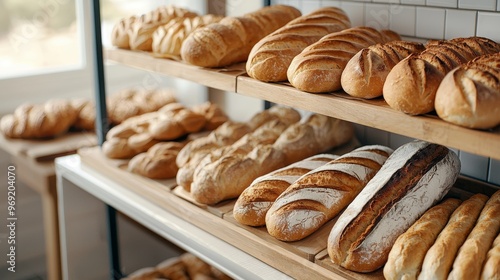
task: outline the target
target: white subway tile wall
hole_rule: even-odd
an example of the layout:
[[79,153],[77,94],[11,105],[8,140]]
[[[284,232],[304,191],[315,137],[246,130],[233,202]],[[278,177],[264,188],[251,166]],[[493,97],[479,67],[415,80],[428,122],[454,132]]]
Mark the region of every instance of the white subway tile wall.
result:
[[[271,4],[286,4],[293,5],[304,11],[308,11],[317,6],[331,6],[340,7],[347,13],[353,26],[360,26],[365,25],[380,28],[389,28],[401,34],[403,39],[424,42],[430,39],[450,39],[459,37],[482,36],[500,42],[500,33],[497,29],[500,25],[500,0],[354,0],[327,0],[305,1],[272,0]],[[500,186],[500,161],[452,149],[459,155],[462,162],[462,174],[495,184]],[[364,144],[382,144],[395,148],[414,139],[411,138],[368,127],[356,125],[356,135],[359,141]]]

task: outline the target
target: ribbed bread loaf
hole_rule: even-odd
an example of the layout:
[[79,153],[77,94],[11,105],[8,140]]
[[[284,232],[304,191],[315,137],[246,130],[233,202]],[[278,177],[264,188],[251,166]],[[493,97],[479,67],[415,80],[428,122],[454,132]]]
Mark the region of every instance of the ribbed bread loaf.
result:
[[383,266],[387,260],[390,251],[398,236],[403,233],[427,210],[442,199],[455,182],[460,171],[460,162],[458,157],[454,152],[443,146],[419,140],[415,140],[401,146],[392,153],[379,171],[340,216],[333,227],[328,238],[328,254],[334,263],[353,271],[360,272],[371,272]]
[[327,34],[345,29],[350,27],[350,22],[348,16],[341,9],[334,7],[322,7],[308,14],[297,18],[289,22],[284,26],[263,38],[258,43],[254,45],[249,55],[246,65],[246,70],[249,76],[256,79],[267,82],[287,81],[287,70],[293,58],[301,52],[304,48],[317,41]]
[[379,31],[373,28],[367,27],[354,27],[329,34],[323,37],[318,41],[305,48],[301,53],[294,57],[287,71],[287,77],[289,82],[296,88],[303,91],[314,93],[330,92],[341,89],[341,74],[349,60],[360,50],[374,44],[387,42],[400,39],[399,35],[392,31],[388,30]]
[[119,48],[126,49],[130,49],[130,42],[129,33],[132,27],[132,24],[137,20],[137,16],[132,16],[121,19],[118,23],[117,22],[114,26],[111,33],[111,44]]
[[500,279],[500,233],[495,239],[492,245],[487,254],[486,260],[484,266],[482,270],[480,279],[487,280]]
[[451,215],[460,204],[462,200],[449,198],[425,212],[408,230],[397,238],[389,254],[387,262],[384,267],[383,273],[386,280],[396,280],[400,279],[411,280],[416,280],[420,272],[424,258],[428,250],[434,243],[441,230],[445,227]]
[[346,154],[301,176],[280,195],[272,205],[265,217],[266,226],[270,235],[282,241],[296,241],[307,237],[341,212],[356,196],[381,167],[392,152],[390,148],[382,146],[364,146]]
[[491,247],[494,240],[500,231],[500,191],[498,191],[489,198],[481,212],[475,225],[462,246],[461,246],[453,263],[453,267],[448,277],[449,280],[469,279],[479,279],[488,251]]
[[331,154],[318,154],[269,173],[255,179],[248,188],[246,188],[238,198],[233,208],[233,216],[239,223],[252,226],[261,226],[265,225],[265,215],[278,196],[302,175],[339,157]]
[[472,61],[453,70],[444,77],[437,90],[435,100],[435,108],[436,112],[440,118],[448,122],[469,128],[486,129],[492,128],[500,124],[500,52],[495,54],[482,56],[477,58]]
[[466,200],[454,211],[445,227],[441,232],[432,246],[427,252],[423,262],[421,271],[418,277],[419,280],[432,279],[447,279],[458,251],[464,242],[474,226],[488,198],[485,194],[477,194]]
[[392,68],[400,61],[413,53],[419,53],[425,49],[424,45],[420,43],[407,41],[392,41],[386,43],[378,44],[370,46],[361,50],[350,59],[342,73],[341,78],[341,85],[343,90],[351,96],[367,99],[379,97],[383,95],[383,86],[386,78]]
[[480,37],[471,37],[467,38],[458,38],[446,41],[436,41],[431,42],[426,45],[426,50],[418,54],[412,54],[398,63],[390,72],[386,79],[383,89],[383,96],[387,103],[394,109],[411,115],[415,115],[428,113],[435,110],[434,104],[436,96],[436,92],[445,75],[454,68],[475,58],[482,55],[495,53],[500,51],[500,44],[488,39]]
[[264,37],[294,19],[301,15],[300,11],[293,7],[284,5],[267,6],[256,11],[239,17],[226,17],[217,23],[213,23],[198,29],[191,33],[184,41],[181,47],[181,56],[183,60],[191,64],[203,67],[221,67],[240,62],[246,61],[253,46]]

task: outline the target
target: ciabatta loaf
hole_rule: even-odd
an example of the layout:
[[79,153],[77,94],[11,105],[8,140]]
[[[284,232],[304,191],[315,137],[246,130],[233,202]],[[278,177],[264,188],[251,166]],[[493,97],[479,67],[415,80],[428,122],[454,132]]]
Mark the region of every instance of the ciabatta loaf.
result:
[[335,7],[322,7],[308,14],[297,18],[289,22],[281,28],[268,35],[254,45],[249,55],[246,65],[246,70],[249,76],[256,79],[267,82],[287,81],[287,70],[293,58],[301,52],[304,48],[317,41],[327,34],[345,29],[350,27],[350,22],[348,17],[343,10]]
[[479,279],[488,251],[491,247],[494,240],[500,231],[500,191],[498,191],[489,198],[481,212],[474,227],[462,246],[461,246],[453,263],[453,267],[448,277],[449,280],[467,279]]
[[238,198],[233,208],[233,216],[239,223],[252,226],[261,226],[265,225],[265,215],[278,196],[301,176],[310,171],[321,166],[339,157],[331,154],[319,154],[294,163],[257,178],[253,181],[249,187],[244,190]]
[[398,236],[403,233],[427,210],[442,199],[455,182],[460,171],[460,162],[457,155],[446,147],[422,141],[415,140],[400,147],[394,151],[384,164],[380,170],[340,216],[331,230],[328,240],[328,254],[334,263],[351,270],[359,272],[371,272],[383,266],[387,260],[389,252]]
[[394,32],[389,30],[379,31],[373,28],[367,27],[354,27],[329,34],[323,37],[318,41],[305,48],[301,53],[294,57],[287,71],[287,77],[289,82],[296,88],[303,91],[314,93],[330,92],[341,89],[341,75],[348,61],[360,50],[374,44],[387,42],[400,39],[399,35]]
[[466,64],[454,69],[445,76],[437,89],[435,101],[435,108],[436,112],[440,118],[448,122],[469,128],[486,129],[493,128],[500,124],[500,82],[500,53],[489,55],[481,56]]
[[480,37],[471,37],[469,38],[458,38],[446,41],[431,42],[426,45],[426,50],[418,54],[412,54],[398,63],[390,72],[386,79],[383,89],[383,96],[389,106],[396,110],[412,115],[424,114],[435,110],[435,104],[436,92],[445,75],[454,68],[475,58],[482,55],[495,53],[500,51],[500,44],[488,39]]
[[428,250],[434,243],[441,230],[445,227],[451,215],[460,204],[462,200],[449,198],[425,212],[408,230],[397,238],[389,254],[387,262],[384,267],[383,272],[385,279],[390,280],[404,279],[407,280],[416,280],[420,272],[424,258]]
[[458,251],[464,242],[474,226],[488,198],[485,194],[477,194],[463,202],[453,213],[444,229],[441,232],[431,248],[427,252],[423,262],[421,271],[418,277],[419,280],[430,279],[447,279]]
[[425,49],[424,45],[420,43],[407,41],[391,41],[391,42],[373,45],[363,49],[357,53],[350,59],[341,75],[341,85],[343,90],[351,96],[367,99],[375,98],[381,96],[383,92],[383,86],[386,78],[392,68],[400,61],[413,53],[419,53]]
[[381,167],[392,152],[390,148],[379,146],[363,146],[301,176],[278,197],[267,213],[265,219],[267,229],[270,235],[282,241],[296,241],[307,237],[341,212],[356,196]]
[[226,17],[217,23],[213,23],[201,28],[197,29],[188,36],[181,45],[181,56],[184,61],[191,64],[203,67],[221,67],[240,62],[246,61],[253,46],[264,37],[294,19],[301,15],[300,11],[293,7],[284,5],[267,6],[256,11],[239,17]]
[[487,254],[486,260],[484,266],[482,270],[480,279],[487,280],[500,279],[500,233],[495,239],[492,245]]

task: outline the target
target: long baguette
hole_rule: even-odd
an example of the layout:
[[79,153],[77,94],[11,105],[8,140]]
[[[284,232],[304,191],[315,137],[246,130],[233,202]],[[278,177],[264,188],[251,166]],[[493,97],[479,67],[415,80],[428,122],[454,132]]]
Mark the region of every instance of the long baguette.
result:
[[297,18],[289,22],[284,26],[263,38],[258,43],[254,45],[249,55],[246,65],[246,70],[249,76],[256,79],[267,82],[273,82],[286,81],[287,77],[286,72],[293,58],[301,52],[304,48],[317,41],[327,34],[345,29],[350,27],[350,21],[344,11],[335,7],[322,7],[308,14]]
[[233,216],[239,223],[252,226],[261,226],[265,225],[265,215],[278,196],[296,180],[301,176],[310,171],[324,164],[339,157],[331,154],[319,154],[289,165],[262,176],[255,179],[248,188],[246,188],[238,198],[233,208]]
[[324,224],[333,218],[349,204],[381,167],[392,151],[389,147],[378,146],[364,146],[342,156],[330,162],[303,175],[291,185],[278,197],[269,210],[266,215],[265,221],[267,229],[270,235],[282,241],[297,241],[309,236]]
[[484,266],[482,270],[480,279],[485,280],[489,280],[500,279],[500,233],[495,239],[492,245],[487,254],[487,257]]
[[303,91],[314,93],[330,92],[341,89],[341,74],[349,60],[360,50],[374,44],[387,42],[400,39],[399,35],[394,32],[389,30],[377,31],[376,29],[368,27],[354,27],[326,35],[316,42],[307,47],[298,55],[294,57],[287,71],[287,77],[289,82],[296,88]]
[[443,146],[419,140],[415,140],[404,145],[395,150],[387,160],[380,170],[341,215],[333,227],[328,239],[328,253],[334,263],[351,270],[358,272],[371,272],[383,266],[387,260],[389,252],[398,236],[403,233],[427,210],[442,199],[457,179],[460,169],[460,161],[454,152]]

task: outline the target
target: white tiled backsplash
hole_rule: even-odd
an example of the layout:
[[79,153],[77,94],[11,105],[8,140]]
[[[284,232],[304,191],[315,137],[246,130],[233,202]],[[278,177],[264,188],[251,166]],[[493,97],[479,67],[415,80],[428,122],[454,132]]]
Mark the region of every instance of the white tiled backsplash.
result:
[[[424,42],[428,39],[449,39],[458,37],[481,36],[500,42],[500,0],[366,0],[362,1],[332,0],[305,0],[301,1],[281,0],[272,0],[271,4],[285,4],[295,6],[305,14],[324,6],[334,6],[342,8],[348,15],[353,26],[371,26],[379,29],[389,28],[397,32],[405,39]],[[462,174],[468,176],[495,184],[500,186],[500,161],[456,150],[459,155],[462,163]],[[357,125],[355,131],[362,144],[381,144],[396,148],[414,139],[368,127]]]

